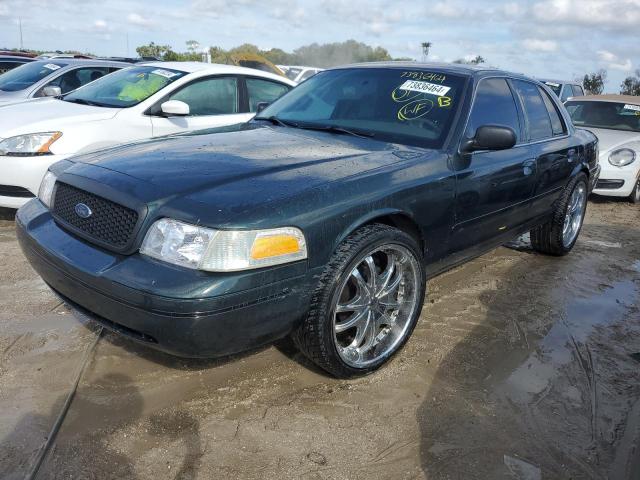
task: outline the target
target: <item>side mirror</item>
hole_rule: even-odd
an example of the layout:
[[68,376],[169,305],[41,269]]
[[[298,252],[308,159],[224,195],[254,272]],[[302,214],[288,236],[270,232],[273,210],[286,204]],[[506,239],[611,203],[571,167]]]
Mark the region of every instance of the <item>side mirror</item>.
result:
[[461,153],[470,153],[475,151],[484,150],[493,151],[504,150],[512,148],[516,145],[517,139],[515,131],[512,128],[498,125],[486,125],[478,128],[474,138],[465,140],[461,147]]
[[268,102],[259,102],[256,107],[256,114],[257,114],[261,112],[271,104]]
[[186,116],[190,114],[190,110],[189,105],[184,102],[177,100],[170,100],[161,104],[161,109],[162,113],[168,116]]
[[60,87],[56,86],[47,86],[43,88],[43,96],[48,97],[56,97],[62,95],[62,91]]

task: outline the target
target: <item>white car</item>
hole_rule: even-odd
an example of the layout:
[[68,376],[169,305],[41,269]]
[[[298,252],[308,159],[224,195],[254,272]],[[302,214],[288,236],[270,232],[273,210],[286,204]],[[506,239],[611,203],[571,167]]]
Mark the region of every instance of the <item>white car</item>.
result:
[[49,166],[57,161],[77,154],[91,152],[119,144],[187,131],[238,124],[250,120],[263,105],[273,101],[293,88],[295,84],[286,78],[265,72],[235,66],[185,62],[154,62],[130,67],[109,75],[61,97],[40,99],[14,105],[0,106],[0,207],[17,208],[37,194],[40,183]]
[[30,99],[65,94],[97,79],[131,65],[123,62],[79,59],[56,59],[52,60],[42,60],[30,62],[0,75],[0,105],[20,102]]
[[612,95],[601,95],[599,96],[587,96],[571,99],[565,104],[575,126],[587,129],[597,136],[599,140],[601,173],[593,193],[606,196],[627,197],[634,203],[640,203],[640,97],[634,96]]
[[278,65],[278,69],[279,68],[285,72],[286,77],[298,84],[304,81],[318,73],[324,70],[320,68],[300,66],[282,66]]

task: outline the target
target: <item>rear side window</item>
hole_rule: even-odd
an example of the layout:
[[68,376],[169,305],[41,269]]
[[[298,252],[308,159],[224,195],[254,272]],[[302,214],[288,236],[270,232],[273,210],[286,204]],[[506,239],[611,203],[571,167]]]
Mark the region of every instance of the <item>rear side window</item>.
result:
[[548,93],[541,89],[539,89],[540,94],[541,94],[549,115],[551,122],[552,127],[553,135],[561,135],[566,133],[565,125],[562,120],[559,112],[555,104],[550,97]]
[[[105,67],[87,67],[85,68],[79,68],[68,71],[51,81],[45,86],[59,86],[63,95],[74,90],[84,85],[100,78],[109,73],[109,69]],[[43,89],[36,94],[36,96],[43,96]]]
[[477,128],[486,125],[496,125],[511,127],[516,133],[518,140],[520,136],[520,125],[516,106],[512,92],[507,82],[504,78],[491,78],[482,80],[478,87],[473,107],[470,115],[466,134],[468,138],[474,138]]
[[519,80],[515,80],[514,85],[517,92],[520,97],[524,107],[526,117],[528,121],[529,141],[537,141],[552,137],[553,133],[550,117],[540,92],[538,86],[529,82]]
[[573,92],[573,96],[584,96],[584,91],[582,87],[578,85],[573,85],[572,88]]
[[257,105],[264,102],[268,103],[272,103],[290,90],[289,86],[279,83],[267,80],[251,78],[247,78],[246,81],[249,103],[249,111],[253,113],[257,112]]

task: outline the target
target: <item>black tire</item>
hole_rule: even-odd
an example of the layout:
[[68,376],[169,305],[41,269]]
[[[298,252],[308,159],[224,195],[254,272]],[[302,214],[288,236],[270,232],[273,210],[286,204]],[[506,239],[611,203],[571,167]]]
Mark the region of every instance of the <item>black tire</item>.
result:
[[561,256],[568,254],[572,249],[576,242],[582,227],[582,223],[586,212],[586,200],[580,223],[580,229],[571,243],[566,246],[563,241],[563,227],[565,218],[571,197],[575,189],[581,184],[588,190],[588,177],[583,173],[578,173],[569,183],[565,188],[562,194],[555,204],[555,208],[551,219],[545,223],[535,228],[530,232],[532,248],[537,251],[548,255]]
[[[365,375],[379,368],[401,349],[410,336],[418,320],[424,299],[426,282],[422,256],[418,241],[408,234],[398,229],[382,224],[372,224],[360,228],[344,240],[335,251],[324,271],[313,294],[309,311],[306,317],[292,334],[293,340],[304,355],[322,369],[339,378],[350,378]],[[351,272],[361,261],[366,252],[382,246],[399,246],[410,252],[415,258],[418,267],[416,271],[418,280],[415,290],[415,301],[413,305],[417,304],[408,320],[406,332],[395,348],[383,357],[365,368],[355,368],[344,361],[339,353],[334,334],[333,305],[340,293],[339,291]]]
[[636,182],[634,189],[631,194],[629,198],[629,201],[634,204],[640,204],[640,174]]

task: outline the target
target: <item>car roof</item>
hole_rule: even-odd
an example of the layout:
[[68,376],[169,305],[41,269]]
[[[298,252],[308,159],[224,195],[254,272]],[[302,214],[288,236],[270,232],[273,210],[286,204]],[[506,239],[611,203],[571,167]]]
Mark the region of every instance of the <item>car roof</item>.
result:
[[128,63],[114,61],[91,59],[63,58],[50,58],[48,59],[37,59],[36,62],[45,63],[55,63],[57,62],[66,64],[66,66],[116,66],[127,67],[132,65]]
[[589,95],[577,97],[571,97],[581,101],[598,101],[607,102],[628,103],[640,105],[640,96],[625,95],[613,94],[606,94],[602,95]]
[[5,60],[13,60],[17,62],[29,62],[36,61],[36,59],[29,57],[20,56],[16,55],[10,55],[0,54],[0,59]]
[[493,67],[479,65],[433,62],[399,61],[385,61],[381,62],[372,62],[352,64],[333,68],[333,69],[352,68],[382,68],[405,69],[436,69],[445,72],[456,74],[471,76],[476,76],[501,75],[531,80],[533,79],[522,74],[498,69]]
[[243,67],[234,65],[206,63],[200,62],[144,62],[132,66],[130,63],[129,66],[135,68],[135,66],[150,66],[160,68],[170,69],[182,71],[188,73],[205,72],[215,74],[242,74],[247,75],[260,76],[280,81],[294,87],[295,83],[285,77],[260,70]]
[[580,82],[576,81],[559,80],[555,79],[543,78],[539,78],[537,79],[541,82],[550,82],[559,84],[563,84],[580,85]]

